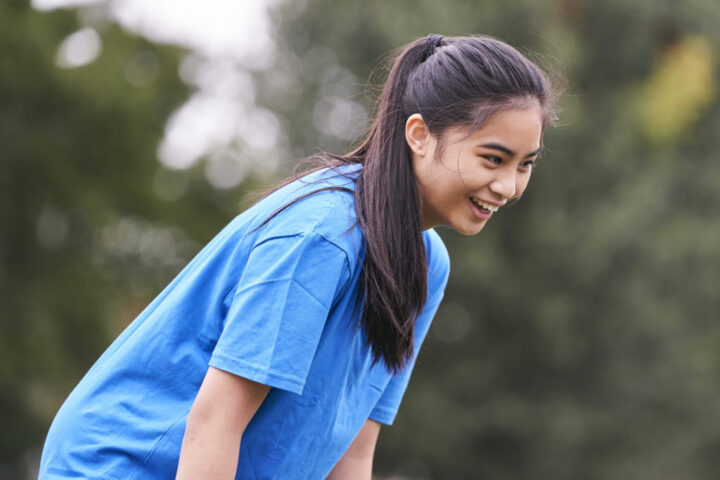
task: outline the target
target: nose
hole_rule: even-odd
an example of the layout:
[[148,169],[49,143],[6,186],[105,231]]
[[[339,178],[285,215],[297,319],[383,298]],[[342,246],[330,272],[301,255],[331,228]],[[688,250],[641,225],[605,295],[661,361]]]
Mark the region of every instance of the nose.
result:
[[513,198],[516,194],[517,190],[516,172],[514,168],[512,169],[501,169],[505,171],[498,170],[495,179],[490,183],[489,187],[491,191],[506,200]]

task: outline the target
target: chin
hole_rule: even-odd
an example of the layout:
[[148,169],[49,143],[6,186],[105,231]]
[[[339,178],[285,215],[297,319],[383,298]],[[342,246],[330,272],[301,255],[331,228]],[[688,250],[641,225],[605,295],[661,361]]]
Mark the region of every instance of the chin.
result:
[[483,223],[471,225],[455,226],[451,227],[459,233],[466,236],[471,236],[481,232],[485,226],[487,222],[481,222]]

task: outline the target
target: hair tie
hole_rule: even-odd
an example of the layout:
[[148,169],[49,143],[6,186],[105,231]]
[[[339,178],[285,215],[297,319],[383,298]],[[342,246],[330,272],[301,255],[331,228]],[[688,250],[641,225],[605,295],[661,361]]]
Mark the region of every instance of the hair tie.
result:
[[426,38],[426,52],[425,59],[426,59],[435,53],[436,48],[439,47],[444,38],[444,35],[434,34],[429,34]]

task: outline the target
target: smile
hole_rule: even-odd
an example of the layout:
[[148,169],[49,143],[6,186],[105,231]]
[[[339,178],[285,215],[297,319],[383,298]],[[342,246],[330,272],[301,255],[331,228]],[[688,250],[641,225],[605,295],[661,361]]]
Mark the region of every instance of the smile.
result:
[[492,205],[481,200],[477,199],[473,197],[470,197],[471,201],[476,205],[479,207],[492,212],[496,212],[499,208],[498,206]]

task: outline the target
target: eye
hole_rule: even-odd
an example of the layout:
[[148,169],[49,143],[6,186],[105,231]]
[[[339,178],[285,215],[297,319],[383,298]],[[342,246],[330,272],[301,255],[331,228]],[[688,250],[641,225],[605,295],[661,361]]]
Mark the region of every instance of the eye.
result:
[[495,156],[483,156],[483,158],[496,165],[500,165],[503,163],[503,159],[501,157]]
[[535,167],[536,165],[536,160],[529,160],[527,161],[526,161],[521,164],[522,168],[526,169],[530,169]]

